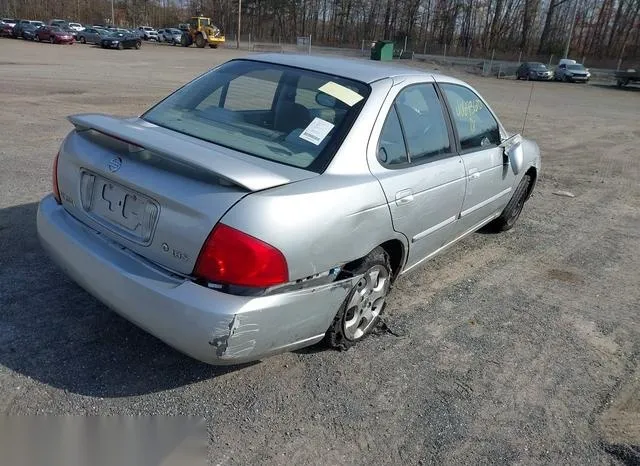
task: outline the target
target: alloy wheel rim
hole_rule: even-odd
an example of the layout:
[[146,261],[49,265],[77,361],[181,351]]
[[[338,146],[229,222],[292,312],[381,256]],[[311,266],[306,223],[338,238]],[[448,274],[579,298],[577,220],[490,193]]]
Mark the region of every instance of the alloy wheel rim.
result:
[[510,219],[511,221],[515,221],[519,215],[523,207],[524,203],[524,196],[521,196],[512,212]]
[[362,278],[357,283],[347,306],[343,326],[345,336],[351,340],[356,340],[362,337],[371,327],[383,308],[390,283],[388,270],[381,265],[375,265],[366,271]]

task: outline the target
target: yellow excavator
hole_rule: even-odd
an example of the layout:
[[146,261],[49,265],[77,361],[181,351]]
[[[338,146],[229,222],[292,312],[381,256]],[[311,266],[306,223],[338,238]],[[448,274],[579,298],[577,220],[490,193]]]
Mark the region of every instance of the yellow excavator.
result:
[[198,48],[203,48],[208,44],[210,48],[216,48],[225,42],[225,37],[217,26],[211,24],[211,19],[203,16],[195,16],[191,18],[187,29],[182,29],[181,45],[184,47],[188,47],[195,43]]

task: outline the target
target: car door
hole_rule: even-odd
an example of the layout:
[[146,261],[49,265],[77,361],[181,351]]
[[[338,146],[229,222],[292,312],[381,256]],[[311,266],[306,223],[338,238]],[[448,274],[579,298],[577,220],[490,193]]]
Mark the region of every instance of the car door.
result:
[[459,211],[463,203],[466,179],[463,163],[455,149],[452,130],[444,109],[441,96],[433,82],[425,82],[424,78],[411,78],[392,88],[382,108],[372,134],[373,144],[369,143],[368,158],[371,172],[378,179],[386,197],[392,220],[393,228],[407,237],[409,248],[406,269],[413,267],[437,252],[452,236]]
[[86,42],[94,43],[96,42],[97,30],[96,30],[92,28],[89,28],[82,31],[81,35],[84,37]]
[[457,233],[461,234],[478,228],[499,214],[508,202],[512,194],[515,176],[504,156],[504,152],[500,145],[506,133],[484,100],[472,89],[461,84],[447,83],[439,83],[445,97],[458,143],[458,150],[463,163],[467,180],[464,200],[457,224]]

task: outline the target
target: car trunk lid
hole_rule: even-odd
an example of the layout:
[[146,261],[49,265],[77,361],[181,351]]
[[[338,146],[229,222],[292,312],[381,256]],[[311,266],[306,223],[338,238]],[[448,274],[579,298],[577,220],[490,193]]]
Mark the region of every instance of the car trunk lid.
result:
[[254,192],[316,176],[316,173],[263,160],[157,126],[139,118],[123,119],[97,114],[85,114],[68,117],[77,129],[69,134],[62,146],[58,169],[58,183],[64,208],[76,218],[120,245],[175,272],[187,275],[191,274],[201,247],[215,225],[229,209],[244,197]]

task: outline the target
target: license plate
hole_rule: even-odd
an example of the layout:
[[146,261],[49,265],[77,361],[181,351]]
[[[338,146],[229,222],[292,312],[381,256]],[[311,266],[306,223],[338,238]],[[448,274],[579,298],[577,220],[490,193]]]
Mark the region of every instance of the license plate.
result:
[[142,194],[93,173],[83,172],[81,182],[81,199],[84,210],[98,222],[137,242],[148,243],[152,237],[159,211],[158,205],[153,200]]

